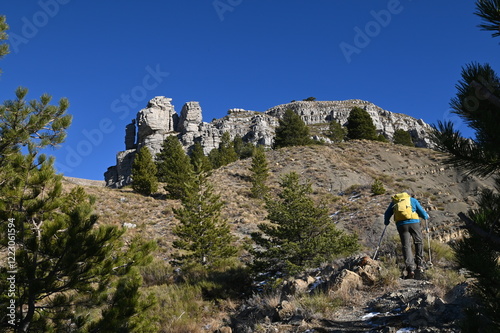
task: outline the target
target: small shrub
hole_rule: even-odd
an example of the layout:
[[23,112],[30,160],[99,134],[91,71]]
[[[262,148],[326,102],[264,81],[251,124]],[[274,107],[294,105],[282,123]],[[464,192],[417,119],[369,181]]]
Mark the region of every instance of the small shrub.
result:
[[399,285],[399,280],[401,273],[399,268],[394,257],[388,258],[383,258],[383,267],[380,273],[381,273],[380,278],[377,282],[377,286],[395,286]]
[[184,332],[201,332],[202,323],[207,311],[211,307],[210,303],[204,301],[202,297],[202,291],[200,287],[183,284],[166,285],[149,287],[143,289],[143,295],[153,294],[157,298],[157,303],[145,311],[148,318],[154,318],[159,332],[167,332],[171,333]]
[[[431,246],[431,250],[432,260],[437,262],[440,261],[444,260],[450,262],[454,262],[455,260],[455,253],[451,247],[448,244],[432,240],[431,240],[430,244]],[[429,242],[425,241],[424,246],[424,250],[426,255],[427,255],[429,250],[428,247],[428,243]],[[426,235],[423,236],[426,237]]]
[[378,179],[376,179],[373,184],[372,183],[371,190],[372,194],[377,195],[381,195],[387,192],[383,185],[382,181],[381,181]]
[[340,298],[331,296],[325,293],[315,293],[311,295],[306,294],[301,297],[297,300],[299,307],[305,315],[306,319],[325,318],[332,317],[333,313],[340,307],[345,304]]
[[169,265],[162,261],[157,259],[148,265],[140,268],[140,272],[143,279],[144,286],[150,286],[167,284],[172,282],[173,273],[172,269]]

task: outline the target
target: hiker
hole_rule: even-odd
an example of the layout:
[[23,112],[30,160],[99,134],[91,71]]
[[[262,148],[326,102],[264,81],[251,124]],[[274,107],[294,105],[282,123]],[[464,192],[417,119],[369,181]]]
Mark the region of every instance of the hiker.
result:
[[[395,195],[391,198],[392,200],[384,214],[385,219],[384,224],[389,225],[391,216],[393,215],[401,241],[405,263],[405,267],[407,272],[406,278],[415,278],[415,271],[420,277],[423,273],[423,265],[424,261],[423,254],[423,240],[419,217],[428,220],[429,216],[420,204],[418,200],[412,197],[408,193],[404,192]],[[411,239],[415,247],[415,258],[412,253]]]

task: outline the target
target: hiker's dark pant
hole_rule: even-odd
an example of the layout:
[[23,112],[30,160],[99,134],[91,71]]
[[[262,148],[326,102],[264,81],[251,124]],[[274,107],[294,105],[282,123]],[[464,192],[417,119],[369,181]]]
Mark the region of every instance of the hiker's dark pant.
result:
[[[422,235],[420,223],[410,223],[397,226],[397,229],[399,233],[402,245],[403,253],[405,264],[407,271],[415,271],[416,267],[422,267],[423,261],[423,248]],[[412,240],[415,247],[415,258],[413,257],[411,244]]]

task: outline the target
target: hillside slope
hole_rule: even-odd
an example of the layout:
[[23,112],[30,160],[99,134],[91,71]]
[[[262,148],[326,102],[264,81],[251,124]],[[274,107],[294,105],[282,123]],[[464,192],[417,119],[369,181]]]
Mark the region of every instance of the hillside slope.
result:
[[[493,186],[492,180],[466,176],[460,171],[443,163],[445,156],[432,150],[368,141],[350,141],[343,144],[285,148],[266,153],[270,169],[269,187],[277,193],[281,176],[292,171],[298,173],[304,182],[310,182],[314,190],[313,197],[318,203],[324,204],[339,227],[357,233],[364,247],[356,258],[341,258],[338,262],[326,263],[320,268],[307,272],[291,281],[286,281],[273,295],[257,294],[250,298],[236,302],[228,301],[232,305],[197,317],[189,324],[188,332],[397,332],[457,332],[464,307],[474,301],[469,296],[469,280],[448,261],[442,253],[438,253],[440,243],[448,242],[462,235],[463,230],[456,214],[474,207],[476,197],[481,189]],[[95,212],[100,216],[99,223],[126,226],[125,240],[137,236],[157,241],[155,274],[164,275],[157,286],[144,285],[145,291],[153,291],[163,298],[172,281],[161,262],[169,262],[172,254],[173,228],[177,222],[171,209],[179,206],[179,202],[165,199],[162,192],[150,198],[133,193],[130,187],[115,189],[104,187],[102,182],[65,178],[65,190],[80,185],[96,197]],[[383,215],[392,194],[405,190],[416,196],[431,216],[430,224],[434,267],[425,272],[429,281],[403,280],[399,278],[402,267],[401,255],[394,224],[390,226],[379,253],[386,268],[377,268],[378,264],[374,263],[375,272],[382,275],[380,283],[361,286],[345,277],[357,277],[353,270],[360,269],[358,263],[372,256],[383,229]],[[250,159],[238,161],[214,171],[209,178],[225,202],[223,214],[240,241],[248,239],[251,232],[257,229],[257,224],[266,220],[266,212],[262,201],[250,198]],[[328,293],[311,293],[309,298],[290,292],[290,286],[309,288],[324,288]],[[376,196],[371,193],[371,186],[376,178],[380,180],[387,192]],[[172,323],[164,315],[160,321],[164,332],[179,332]],[[339,283],[348,289],[341,292],[342,306],[335,307],[338,291],[330,292]],[[172,299],[171,307],[181,307]],[[192,301],[197,304],[204,301],[199,298]]]
[[[303,181],[311,182],[314,191],[313,198],[327,206],[332,216],[339,226],[358,233],[364,244],[370,249],[376,245],[383,227],[383,215],[392,194],[405,190],[414,195],[431,214],[430,226],[433,239],[446,242],[460,236],[462,232],[456,213],[474,207],[476,196],[481,189],[492,186],[491,180],[467,176],[460,171],[443,163],[444,155],[432,150],[368,141],[352,141],[336,145],[324,145],[286,148],[266,153],[270,169],[269,185],[274,192],[278,189],[280,176],[291,171],[297,172]],[[100,216],[99,223],[122,225],[128,222],[135,226],[128,231],[129,235],[140,234],[149,239],[156,239],[160,247],[158,255],[166,260],[171,250],[172,227],[176,222],[171,209],[180,204],[176,201],[162,199],[161,195],[154,197],[146,197],[133,193],[130,188],[114,189],[103,187],[101,182],[91,183],[67,179],[66,184],[69,189],[78,183],[83,184],[89,193],[96,196],[96,213]],[[250,159],[238,161],[214,171],[210,178],[225,203],[223,215],[228,221],[239,238],[247,237],[266,216],[263,202],[250,198]],[[386,194],[375,196],[371,195],[371,185],[375,179],[381,180],[386,190]],[[395,233],[395,228],[389,228],[389,233]]]

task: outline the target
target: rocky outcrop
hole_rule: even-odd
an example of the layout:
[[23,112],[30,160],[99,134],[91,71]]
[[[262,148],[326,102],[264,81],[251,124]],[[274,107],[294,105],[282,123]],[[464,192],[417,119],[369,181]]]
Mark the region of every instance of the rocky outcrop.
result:
[[335,101],[297,101],[290,103],[276,106],[266,111],[266,114],[274,116],[278,118],[284,114],[287,109],[291,109],[300,116],[307,125],[326,123],[334,120],[338,121],[341,125],[346,125],[350,112],[353,107],[359,107],[367,111],[370,115],[379,134],[384,134],[388,139],[392,139],[394,132],[398,129],[402,129],[410,133],[417,147],[429,147],[432,145],[429,138],[430,126],[420,119],[416,119],[407,115],[399,113],[394,113],[383,109],[367,101],[353,99],[355,100]]
[[[160,152],[161,146],[166,137],[170,135],[177,135],[186,151],[196,142],[200,142],[206,154],[218,147],[223,133],[228,132],[232,140],[238,135],[246,142],[269,147],[273,145],[275,130],[279,120],[288,108],[299,114],[307,125],[322,124],[326,125],[333,120],[345,125],[352,107],[361,107],[369,113],[379,133],[391,139],[396,129],[401,129],[409,131],[418,147],[430,147],[430,142],[428,134],[431,127],[424,122],[403,114],[389,112],[369,102],[360,100],[332,101],[299,101],[276,106],[264,112],[251,111],[242,109],[230,109],[225,117],[216,119],[209,123],[203,122],[201,105],[197,102],[187,102],[183,107],[179,116],[171,103],[171,98],[160,96],[149,101],[146,107],[138,112],[136,119],[126,126],[125,133],[125,150],[117,154],[116,165],[109,168],[105,174],[105,180],[108,187],[121,187],[130,183],[131,166],[136,150],[144,146],[148,147],[154,156]],[[316,136],[315,139],[324,139]]]
[[147,146],[154,154],[160,151],[161,146],[166,137],[177,131],[178,117],[177,113],[175,111],[170,98],[162,97],[156,97],[149,101],[147,107],[139,111],[136,118],[137,128],[137,147]]

